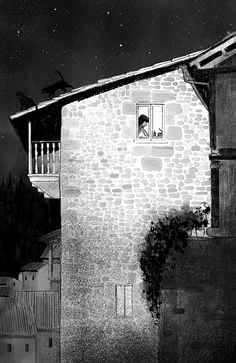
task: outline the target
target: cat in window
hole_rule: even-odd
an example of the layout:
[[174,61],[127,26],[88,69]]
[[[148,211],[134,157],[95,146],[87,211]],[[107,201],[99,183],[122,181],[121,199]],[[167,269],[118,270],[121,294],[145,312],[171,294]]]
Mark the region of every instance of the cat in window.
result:
[[62,90],[64,94],[67,90],[67,88],[71,88],[73,89],[74,87],[66,82],[63,77],[61,73],[59,71],[55,71],[55,73],[59,74],[59,75],[61,79],[58,81],[48,86],[41,89],[41,93],[46,93],[48,94],[50,99],[54,98],[55,96],[56,91],[61,90]]

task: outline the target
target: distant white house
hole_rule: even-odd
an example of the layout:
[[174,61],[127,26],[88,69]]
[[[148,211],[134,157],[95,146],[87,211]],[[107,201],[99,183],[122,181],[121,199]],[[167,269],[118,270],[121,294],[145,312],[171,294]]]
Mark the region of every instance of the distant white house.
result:
[[19,279],[22,284],[22,290],[27,291],[40,291],[44,290],[47,291],[51,290],[55,291],[59,291],[60,279],[60,256],[61,252],[60,241],[60,230],[57,230],[43,236],[38,241],[47,244],[47,245],[44,251],[40,257],[40,262],[31,262],[22,267],[19,275]]
[[31,262],[21,268],[21,271],[19,275],[19,279],[22,283],[22,288],[23,290],[32,291],[45,290],[49,290],[50,288],[50,282],[48,278],[48,266],[46,262]]
[[35,318],[37,329],[36,339],[37,345],[37,358],[39,363],[57,363],[60,361],[59,354],[59,348],[60,344],[59,340],[60,318],[59,293],[56,291],[12,291],[10,299],[12,303],[27,305],[31,308]]
[[31,307],[27,305],[13,304],[8,302],[7,304],[1,303],[0,306],[0,362],[5,363],[36,363],[36,325],[34,316]]

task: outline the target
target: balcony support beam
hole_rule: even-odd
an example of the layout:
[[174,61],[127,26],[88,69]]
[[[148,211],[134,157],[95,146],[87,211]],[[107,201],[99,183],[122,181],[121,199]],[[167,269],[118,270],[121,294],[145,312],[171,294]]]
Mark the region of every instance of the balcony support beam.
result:
[[32,143],[31,141],[32,139],[31,122],[30,120],[28,123],[28,166],[29,174],[32,174]]

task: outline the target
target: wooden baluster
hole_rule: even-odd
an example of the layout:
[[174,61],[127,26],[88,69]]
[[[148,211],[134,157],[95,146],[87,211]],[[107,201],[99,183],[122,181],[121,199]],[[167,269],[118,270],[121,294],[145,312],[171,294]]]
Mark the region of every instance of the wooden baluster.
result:
[[46,150],[47,156],[47,174],[51,173],[50,172],[50,160],[49,147],[49,143],[46,144],[47,152]]
[[36,142],[34,145],[35,162],[35,174],[38,174],[38,145]]
[[60,145],[61,147],[60,142],[58,142],[58,174],[60,172],[61,162],[61,150]]
[[53,142],[52,145],[52,171],[53,173],[57,172],[55,170],[56,165],[55,154],[55,142]]
[[43,150],[44,146],[43,142],[41,142],[41,174],[44,174],[44,165],[43,154]]

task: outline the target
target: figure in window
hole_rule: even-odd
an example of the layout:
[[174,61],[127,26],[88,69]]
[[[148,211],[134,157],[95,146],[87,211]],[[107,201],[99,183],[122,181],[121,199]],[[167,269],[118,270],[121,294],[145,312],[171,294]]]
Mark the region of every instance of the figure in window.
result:
[[138,121],[138,136],[141,137],[149,137],[149,133],[148,132],[145,128],[148,124],[149,122],[149,118],[145,115],[143,114],[139,116]]

